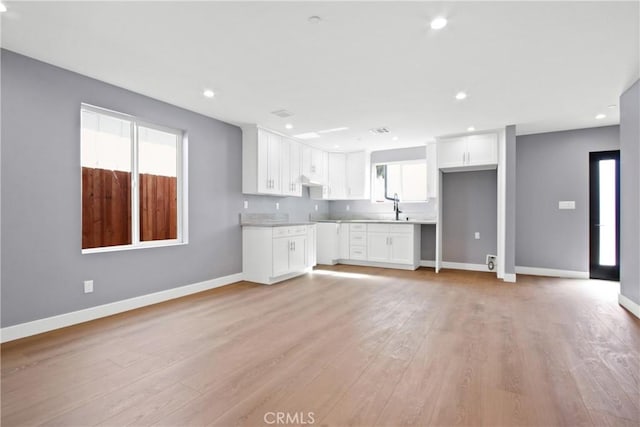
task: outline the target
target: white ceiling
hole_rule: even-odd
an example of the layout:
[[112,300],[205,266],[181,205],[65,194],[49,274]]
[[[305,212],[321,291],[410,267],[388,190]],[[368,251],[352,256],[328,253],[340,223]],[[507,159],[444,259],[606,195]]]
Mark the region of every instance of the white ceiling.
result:
[[[338,144],[341,150],[417,145],[440,135],[464,132],[471,125],[480,131],[516,123],[519,134],[607,125],[619,123],[618,105],[618,96],[639,77],[639,2],[624,2],[176,2],[7,2],[9,11],[2,15],[2,47],[219,119],[238,124],[255,123],[290,134],[347,126],[349,131],[324,135],[312,143],[332,150]],[[448,17],[449,25],[439,32],[429,29],[429,20],[438,15]],[[382,137],[369,134],[368,128],[387,126],[392,132]],[[269,113],[282,108],[296,114],[288,120],[276,117]],[[214,89],[217,97],[208,100],[201,95],[204,88]],[[462,89],[470,95],[465,101],[456,101],[453,95]],[[310,24],[307,19],[314,14],[323,18],[319,24]],[[290,132],[283,127],[288,121],[296,127]],[[597,113],[606,113],[607,119],[594,120]]]

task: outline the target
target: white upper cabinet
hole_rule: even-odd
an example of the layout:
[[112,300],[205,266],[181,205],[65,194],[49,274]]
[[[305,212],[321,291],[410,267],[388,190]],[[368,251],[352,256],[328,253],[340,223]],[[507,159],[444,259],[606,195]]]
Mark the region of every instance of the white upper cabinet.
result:
[[498,162],[498,136],[494,133],[489,134],[471,135],[467,137],[467,165],[470,166],[488,165],[497,166]]
[[346,158],[346,181],[347,185],[346,192],[346,197],[349,199],[368,199],[370,196],[370,163],[368,153],[364,151],[360,151],[358,152],[347,153]]
[[282,154],[281,158],[282,162],[281,166],[282,186],[281,185],[283,195],[300,197],[302,194],[302,186],[300,181],[301,173],[301,144],[294,140],[283,138],[281,148]]
[[301,174],[304,182],[309,183],[324,185],[327,183],[327,153],[319,149],[301,144]]
[[256,126],[243,127],[242,164],[242,186],[244,194],[260,194],[282,196],[302,196],[302,189],[300,180],[301,170],[301,160],[300,143]]
[[329,153],[328,162],[329,169],[328,170],[328,178],[329,176],[328,185],[328,194],[330,199],[346,199],[346,153]]
[[[257,150],[257,155],[255,161],[257,172],[257,177],[252,180],[253,187],[258,189],[251,192],[265,194],[279,194],[280,191],[281,137],[277,135],[261,129],[257,129],[257,136],[255,140],[253,150]],[[245,147],[243,139],[243,153]]]
[[482,134],[440,139],[437,147],[438,167],[444,171],[495,169],[498,163],[498,142],[496,133],[490,133],[486,134]]
[[368,199],[370,190],[370,164],[369,155],[365,150],[360,152],[344,153],[338,153],[334,152],[328,153],[328,175],[327,184],[321,187],[312,187],[310,191],[311,197],[315,199],[342,200]]

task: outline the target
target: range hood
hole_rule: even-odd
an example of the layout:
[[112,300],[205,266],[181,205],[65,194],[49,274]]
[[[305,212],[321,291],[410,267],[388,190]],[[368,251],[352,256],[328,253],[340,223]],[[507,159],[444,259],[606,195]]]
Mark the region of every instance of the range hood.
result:
[[313,178],[303,174],[300,178],[301,184],[301,185],[309,187],[322,187],[322,183]]

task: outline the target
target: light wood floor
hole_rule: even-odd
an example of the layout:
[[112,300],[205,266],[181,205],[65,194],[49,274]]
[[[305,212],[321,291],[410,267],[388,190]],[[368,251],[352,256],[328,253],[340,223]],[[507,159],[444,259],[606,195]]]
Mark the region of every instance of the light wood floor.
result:
[[445,271],[437,275],[430,269],[407,271],[337,266],[269,287],[245,282],[12,343],[2,345],[2,427],[39,424],[73,426],[104,425],[265,425],[281,411],[317,425],[438,425],[445,426],[552,425],[639,426],[640,419],[640,322],[617,305],[617,285],[609,282],[539,278],[519,276],[517,285],[500,282],[487,273]]

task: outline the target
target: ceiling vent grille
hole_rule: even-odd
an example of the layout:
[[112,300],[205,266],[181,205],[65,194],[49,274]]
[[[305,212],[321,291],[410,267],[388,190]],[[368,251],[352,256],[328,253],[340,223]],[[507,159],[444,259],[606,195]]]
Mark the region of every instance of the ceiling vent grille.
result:
[[379,128],[375,128],[368,130],[373,134],[379,135],[383,134],[387,134],[390,133],[389,129],[385,127],[381,127]]
[[277,110],[270,113],[281,118],[287,118],[293,116],[294,114],[286,110],[282,109],[281,110]]

